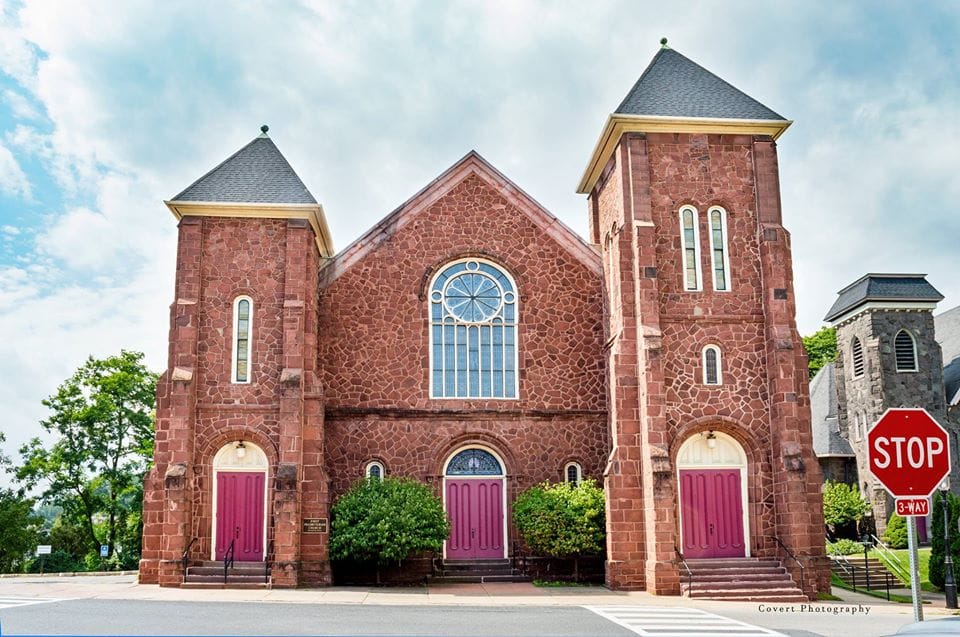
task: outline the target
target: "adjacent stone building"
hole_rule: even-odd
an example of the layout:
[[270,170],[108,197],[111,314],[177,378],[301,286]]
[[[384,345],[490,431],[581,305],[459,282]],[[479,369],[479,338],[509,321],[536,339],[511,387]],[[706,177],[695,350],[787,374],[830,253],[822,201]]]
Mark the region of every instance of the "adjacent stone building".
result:
[[332,583],[327,548],[330,506],[353,482],[365,476],[410,476],[428,483],[442,499],[454,528],[441,556],[445,560],[511,559],[524,549],[509,517],[516,493],[543,480],[600,479],[607,492],[606,582],[610,587],[679,594],[683,562],[708,557],[800,559],[784,563],[808,596],[826,588],[819,469],[813,453],[805,356],[795,327],[790,238],[782,224],[775,140],[791,122],[664,45],[607,122],[578,189],[587,196],[590,237],[581,239],[474,151],[469,153],[343,251],[335,253],[322,209],[265,132],[167,203],[180,225],[169,364],[159,383],[155,466],[146,483],[142,581],[178,586],[186,565],[222,559],[232,546],[237,560],[262,563],[274,587]]

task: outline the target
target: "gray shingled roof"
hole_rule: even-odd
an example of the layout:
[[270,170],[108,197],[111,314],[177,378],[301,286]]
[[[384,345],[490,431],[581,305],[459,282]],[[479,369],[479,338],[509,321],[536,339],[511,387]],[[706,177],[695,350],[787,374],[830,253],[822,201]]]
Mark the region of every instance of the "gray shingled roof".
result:
[[934,317],[935,331],[935,338],[941,346],[944,366],[943,375],[946,397],[948,405],[957,404],[960,399],[960,305]]
[[654,57],[652,61],[616,110],[620,114],[681,117],[786,121],[784,117],[775,112],[674,50],[664,46]]
[[263,133],[218,165],[175,197],[172,201],[195,201],[229,203],[311,204],[318,203],[270,138]]
[[932,285],[927,282],[924,274],[868,274],[838,292],[838,298],[828,312],[823,320],[830,321],[861,305],[871,301],[904,301],[937,302],[945,298]]
[[812,380],[810,386],[810,399],[812,418],[812,427],[814,451],[818,457],[854,457],[854,453],[847,439],[841,436],[838,430],[838,396],[837,392],[835,367],[834,363],[829,363],[822,368]]

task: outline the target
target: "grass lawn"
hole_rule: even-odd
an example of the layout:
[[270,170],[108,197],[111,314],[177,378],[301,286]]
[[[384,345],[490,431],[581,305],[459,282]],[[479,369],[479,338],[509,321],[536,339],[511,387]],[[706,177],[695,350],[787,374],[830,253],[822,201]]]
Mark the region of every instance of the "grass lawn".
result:
[[[887,600],[887,594],[885,590],[866,590],[862,588],[857,588],[856,592],[881,599]],[[836,587],[851,591],[854,591],[853,587],[843,582],[835,573],[831,573],[831,584]],[[912,597],[890,593],[890,601],[906,604],[912,604]],[[930,603],[925,601],[922,603]]]
[[[929,582],[929,572],[930,548],[922,548],[918,550],[918,567],[921,589],[926,591],[939,592],[939,590]],[[905,570],[909,571],[909,549],[890,550],[899,560]],[[872,550],[869,556],[881,559],[878,551]],[[909,581],[905,581],[903,585],[910,586]]]

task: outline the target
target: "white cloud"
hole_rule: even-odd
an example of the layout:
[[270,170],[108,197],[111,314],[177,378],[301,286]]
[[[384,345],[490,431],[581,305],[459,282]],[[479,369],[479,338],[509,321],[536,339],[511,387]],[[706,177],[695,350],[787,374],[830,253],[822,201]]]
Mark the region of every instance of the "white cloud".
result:
[[31,189],[29,181],[23,170],[11,151],[4,145],[0,143],[0,193],[21,197],[27,199],[31,198]]
[[15,236],[21,233],[20,229],[14,226],[10,225],[5,225],[0,227],[0,231],[7,235],[11,236]]
[[3,99],[9,106],[14,116],[21,119],[36,119],[40,116],[30,104],[28,100],[21,94],[9,89],[3,91]]

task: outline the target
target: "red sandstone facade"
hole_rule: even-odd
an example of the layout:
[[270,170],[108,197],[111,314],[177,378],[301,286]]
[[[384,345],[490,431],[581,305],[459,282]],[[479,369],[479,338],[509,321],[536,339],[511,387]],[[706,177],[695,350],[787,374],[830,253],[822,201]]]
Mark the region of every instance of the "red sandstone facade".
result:
[[[142,582],[180,586],[185,563],[217,558],[218,473],[252,470],[266,473],[262,556],[277,587],[332,583],[326,528],[331,503],[377,461],[389,475],[415,477],[445,494],[447,463],[463,448],[485,449],[502,464],[506,529],[504,557],[512,557],[519,539],[508,519],[515,494],[537,482],[563,480],[567,463],[579,463],[584,476],[603,481],[608,498],[606,584],[670,595],[680,593],[681,548],[690,544],[695,512],[680,485],[685,475],[723,470],[739,481],[731,493],[743,512],[729,518],[743,536],[737,551],[746,556],[784,556],[778,540],[806,563],[804,592],[826,591],[818,466],[812,451],[805,356],[795,326],[789,236],[781,223],[776,149],[771,135],[745,127],[736,133],[686,131],[682,121],[675,131],[626,131],[593,156],[597,171],[581,185],[589,200],[590,243],[581,240],[474,152],[468,155],[340,254],[331,254],[324,227],[293,205],[168,203],[180,219],[175,299],[171,309],[169,365],[158,386],[156,456],[145,490]],[[518,290],[516,398],[435,398],[431,394],[430,283],[445,266],[462,259],[487,261],[511,276]],[[688,204],[700,212],[702,290],[685,291],[679,209]],[[712,264],[705,213],[714,204],[726,210],[729,291],[713,291],[708,282]],[[233,382],[237,297],[253,300],[249,382]],[[704,384],[702,352],[708,344],[721,349],[722,383]],[[262,466],[247,466],[234,450],[245,445],[262,451]],[[711,462],[716,438],[727,456]],[[217,465],[228,451],[235,465]]]

